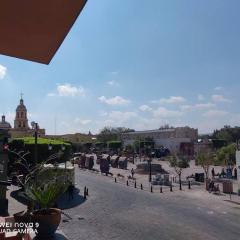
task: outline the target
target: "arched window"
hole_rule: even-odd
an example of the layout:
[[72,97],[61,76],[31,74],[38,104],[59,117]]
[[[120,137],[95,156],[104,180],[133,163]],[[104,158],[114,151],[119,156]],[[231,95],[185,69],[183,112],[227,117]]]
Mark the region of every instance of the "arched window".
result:
[[21,119],[23,116],[23,112],[21,112]]
[[19,118],[19,112],[17,112],[17,118]]

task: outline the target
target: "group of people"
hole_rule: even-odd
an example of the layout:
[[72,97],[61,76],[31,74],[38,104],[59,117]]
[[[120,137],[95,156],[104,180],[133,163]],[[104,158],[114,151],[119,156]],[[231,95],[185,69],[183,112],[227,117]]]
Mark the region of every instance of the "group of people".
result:
[[[227,176],[227,174],[224,168],[222,168],[220,175],[219,173],[217,174],[216,175],[215,170],[213,167],[211,171],[212,177],[213,178],[215,178],[215,176],[223,177],[223,178]],[[237,179],[237,170],[236,166],[233,170],[230,168],[226,171],[229,171],[230,172],[230,176],[235,179]]]

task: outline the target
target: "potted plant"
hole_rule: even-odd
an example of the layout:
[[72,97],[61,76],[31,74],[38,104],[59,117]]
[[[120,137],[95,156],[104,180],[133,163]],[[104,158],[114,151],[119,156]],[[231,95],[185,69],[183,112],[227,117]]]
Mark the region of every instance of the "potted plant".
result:
[[15,222],[30,223],[29,222],[33,223],[36,228],[37,235],[35,239],[51,239],[53,236],[61,220],[61,210],[53,207],[57,201],[57,200],[67,189],[69,185],[69,182],[66,182],[62,175],[60,175],[56,167],[50,169],[45,167],[45,164],[59,156],[51,155],[46,161],[36,165],[32,167],[24,158],[26,154],[21,154],[11,151],[18,156],[17,164],[20,164],[25,170],[27,174],[24,176],[23,181],[19,179],[20,185],[24,191],[25,196],[28,201],[28,209],[24,211],[14,214]]
[[60,223],[61,219],[61,210],[57,208],[53,208],[58,198],[67,190],[68,184],[64,182],[60,181],[59,182],[57,178],[55,179],[48,180],[48,182],[44,181],[30,182],[26,187],[25,192],[28,198],[38,205],[39,209],[31,212],[31,220],[34,224],[34,226],[38,226],[35,229],[37,233],[37,239],[48,239],[54,236],[54,234],[58,227]]

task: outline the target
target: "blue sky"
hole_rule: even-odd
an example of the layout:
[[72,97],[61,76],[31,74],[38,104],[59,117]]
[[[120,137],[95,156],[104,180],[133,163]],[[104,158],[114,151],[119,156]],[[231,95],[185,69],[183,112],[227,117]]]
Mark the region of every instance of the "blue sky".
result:
[[188,125],[199,129],[199,133],[207,133],[226,124],[234,126],[240,125],[240,110],[238,106],[240,101],[240,46],[240,17],[239,13],[240,5],[239,0],[203,0],[199,1],[193,0],[133,0],[129,1],[111,0],[89,0],[84,9],[50,64],[44,65],[0,55],[0,112],[5,114],[8,120],[13,124],[15,109],[19,101],[20,93],[24,92],[24,98],[29,114],[29,121],[36,121],[47,130],[47,134],[53,134],[56,118],[56,134],[92,131],[96,133],[105,126],[123,126],[140,130],[157,128],[166,123],[175,126],[183,126]]

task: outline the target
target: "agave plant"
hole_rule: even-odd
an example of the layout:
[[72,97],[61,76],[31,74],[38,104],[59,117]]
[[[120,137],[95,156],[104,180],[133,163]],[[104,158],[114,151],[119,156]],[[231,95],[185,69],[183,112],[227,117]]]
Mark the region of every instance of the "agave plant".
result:
[[51,207],[55,204],[57,200],[67,189],[68,185],[67,183],[55,180],[51,180],[46,183],[45,182],[37,183],[30,183],[26,185],[25,193],[29,199],[39,204],[40,208],[43,209],[47,209]]

